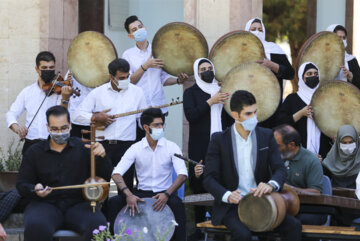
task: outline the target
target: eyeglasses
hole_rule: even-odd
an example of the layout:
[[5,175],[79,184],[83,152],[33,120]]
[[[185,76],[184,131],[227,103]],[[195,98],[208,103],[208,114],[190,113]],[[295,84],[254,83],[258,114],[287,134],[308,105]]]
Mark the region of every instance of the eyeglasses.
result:
[[163,123],[153,123],[149,126],[152,128],[162,128],[160,127],[165,128],[165,124]]
[[68,131],[70,127],[71,126],[67,125],[65,126],[60,127],[62,128],[53,127],[49,127],[50,132],[57,133],[63,133]]

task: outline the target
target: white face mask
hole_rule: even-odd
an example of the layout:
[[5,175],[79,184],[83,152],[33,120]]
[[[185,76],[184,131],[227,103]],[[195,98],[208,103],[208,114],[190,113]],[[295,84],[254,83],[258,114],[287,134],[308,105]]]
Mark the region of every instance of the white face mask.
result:
[[265,37],[264,32],[261,32],[257,30],[255,31],[250,31],[250,32],[260,39],[262,41],[266,40],[265,39]]
[[152,133],[150,135],[152,139],[156,141],[163,137],[164,136],[164,132],[163,128],[151,128]]
[[349,155],[353,153],[356,148],[356,143],[354,142],[355,143],[348,144],[344,144],[340,143],[340,148],[343,152],[344,154]]
[[347,41],[348,40],[344,39],[342,40],[345,48],[347,47]]
[[[113,80],[112,80],[114,84],[115,84],[118,89],[127,89],[130,82],[129,78],[128,78],[124,80],[116,80],[118,81],[117,85],[116,82]],[[113,77],[114,79],[116,78],[114,77]]]

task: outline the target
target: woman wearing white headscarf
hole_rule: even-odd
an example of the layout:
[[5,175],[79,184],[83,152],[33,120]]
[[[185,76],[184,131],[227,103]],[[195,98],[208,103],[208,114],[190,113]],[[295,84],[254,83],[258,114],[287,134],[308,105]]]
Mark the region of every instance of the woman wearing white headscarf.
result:
[[[287,79],[290,80],[294,78],[295,71],[288,60],[286,55],[279,45],[275,43],[266,41],[265,38],[265,28],[263,22],[261,18],[253,18],[246,23],[245,30],[249,31],[259,38],[262,43],[264,47],[266,58],[263,60],[258,60],[257,63],[261,64],[270,69],[274,73],[278,80],[281,90],[281,97],[283,93],[283,79]],[[273,116],[266,121],[261,123],[261,126],[271,128],[275,127],[276,122],[275,117],[279,109],[278,109]]]
[[322,163],[325,168],[325,173],[331,177],[333,187],[338,187],[351,188],[355,189],[356,185],[355,182],[358,174],[360,170],[360,161],[359,136],[355,128],[351,125],[345,125],[340,127],[337,134],[336,140],[330,151]]
[[336,78],[337,80],[341,80],[350,82],[359,88],[360,88],[360,68],[357,59],[346,51],[347,43],[347,31],[345,27],[339,24],[332,24],[325,30],[328,31],[336,33],[340,38],[341,38],[344,44],[345,50],[345,57],[344,66],[341,66],[338,76]]
[[[202,160],[206,163],[205,158],[211,135],[215,132],[221,131],[233,123],[233,119],[224,111],[223,106],[225,101],[229,99],[229,93],[219,93],[220,89],[218,82],[215,78],[215,71],[213,63],[209,60],[205,58],[200,58],[195,61],[194,66],[194,72],[195,84],[191,87],[185,90],[183,97],[183,106],[185,115],[189,123],[189,135],[188,150],[189,158],[198,162]],[[201,176],[197,174],[195,178],[194,168],[189,168],[189,178],[190,186],[194,193],[202,193],[206,192],[203,187],[202,184]],[[196,223],[204,221],[205,217],[205,207],[195,206],[195,221]],[[202,238],[198,236],[197,238]]]
[[312,118],[312,109],[310,105],[311,100],[314,93],[319,86],[320,73],[318,68],[314,63],[306,62],[300,66],[298,73],[298,92],[290,94],[287,97],[281,105],[279,113],[277,117],[278,121],[278,124],[288,124],[293,126],[300,134],[303,147],[317,154],[321,154],[321,157],[325,157],[331,147],[331,139],[322,134],[316,125]]

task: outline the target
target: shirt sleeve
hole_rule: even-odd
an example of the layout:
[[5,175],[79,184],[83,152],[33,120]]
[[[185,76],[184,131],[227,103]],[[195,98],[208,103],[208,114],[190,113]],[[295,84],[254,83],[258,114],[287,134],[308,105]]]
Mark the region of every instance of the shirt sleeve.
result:
[[136,152],[137,154],[136,148],[136,144],[134,144],[127,150],[117,165],[114,169],[112,173],[112,175],[116,174],[120,174],[122,177],[126,172],[131,166],[135,161],[136,157]]
[[164,85],[164,83],[165,83],[167,79],[171,78],[171,75],[170,75],[164,71],[162,69],[160,75],[161,84]]
[[355,192],[358,199],[360,199],[360,171],[359,173],[356,180],[356,188]]
[[232,194],[230,193],[232,192],[228,191],[223,195],[222,200],[222,202],[226,203],[230,203],[228,201],[228,197]]
[[170,150],[173,166],[177,175],[183,175],[188,176],[188,174],[186,166],[183,160],[179,158],[174,156],[175,153],[178,154],[182,153],[180,149],[175,143],[171,143],[171,152]]
[[37,183],[37,177],[35,168],[36,166],[32,157],[36,155],[31,151],[33,150],[28,150],[24,155],[22,161],[19,171],[16,187],[20,195],[26,198],[35,199],[33,198],[38,198],[38,197],[35,192],[32,191]]
[[323,172],[321,164],[319,160],[314,155],[311,165],[308,165],[306,175],[306,188],[311,188],[319,190],[321,192],[322,192],[323,182]]
[[73,119],[74,121],[80,123],[78,124],[89,125],[91,122],[91,118],[93,114],[93,112],[95,108],[96,102],[96,88],[89,93],[81,103],[75,110],[73,114]]
[[[140,87],[139,90],[139,96],[135,98],[139,98],[139,100],[137,108],[138,110],[143,109],[144,109],[148,108],[145,97],[143,90]],[[142,113],[138,113],[136,116],[137,120],[138,118],[139,120]]]
[[22,113],[24,112],[25,108],[25,89],[20,92],[15,101],[11,106],[9,111],[6,114],[6,119],[7,125],[9,128],[12,124],[17,123],[17,120]]

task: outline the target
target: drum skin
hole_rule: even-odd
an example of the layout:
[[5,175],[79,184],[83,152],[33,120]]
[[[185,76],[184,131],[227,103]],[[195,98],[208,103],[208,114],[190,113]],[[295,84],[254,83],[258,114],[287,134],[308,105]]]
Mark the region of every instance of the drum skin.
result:
[[341,38],[337,36],[337,34],[328,31],[324,31],[313,35],[304,43],[299,52],[297,63],[297,69],[305,62],[313,62],[319,67],[320,71],[320,80],[321,82],[330,80],[334,80],[340,71],[340,67],[344,65],[345,48]]
[[281,224],[285,217],[286,213],[287,213],[293,216],[297,215],[300,207],[300,202],[298,197],[296,193],[289,187],[284,185],[282,192],[273,192],[269,194],[262,195],[262,197],[255,197],[253,193],[249,193],[242,198],[239,204],[238,208],[238,212],[239,218],[251,231],[258,232],[264,232],[272,230]]
[[265,53],[264,48],[260,40],[256,36],[251,33],[247,31],[238,30],[226,34],[219,38],[215,43],[210,51],[209,58],[213,63],[216,69],[215,73],[217,81],[223,81],[227,73],[233,68],[241,64],[249,62],[254,62],[258,60],[263,60],[265,57]]
[[207,58],[208,54],[208,44],[201,32],[191,25],[181,22],[175,22],[164,25],[157,31],[152,42],[152,54],[154,58],[162,59],[164,61],[164,65],[163,69],[168,73],[175,76],[181,73],[185,73],[189,75],[193,75],[193,65],[196,59],[201,58]]
[[[258,108],[257,115],[259,122],[263,121],[271,117],[276,110],[280,102],[281,92],[279,84],[277,79],[273,73],[269,69],[262,65],[255,63],[244,63],[234,68],[227,74],[222,83],[221,90],[222,93],[229,93],[230,97],[237,90],[246,90],[250,92],[255,96]],[[225,105],[225,109],[229,115],[231,115],[230,104],[230,98]]]
[[[128,210],[124,213],[126,206],[119,212],[116,218],[114,225],[114,233],[119,234],[123,228],[128,229],[132,231],[137,230],[142,232],[145,227],[148,231],[147,233],[142,235],[144,241],[157,241],[158,239],[157,234],[159,229],[161,237],[163,237],[167,231],[168,235],[162,240],[168,241],[172,238],[175,228],[174,224],[175,218],[173,213],[167,204],[162,211],[154,211],[152,206],[156,199],[150,198],[142,198],[144,202],[137,202],[140,212],[135,211],[135,216],[130,216]],[[135,238],[137,237],[135,232]]]
[[104,35],[98,32],[92,31],[85,31],[76,36],[72,41],[69,47],[67,55],[67,62],[70,70],[77,81],[83,85],[89,87],[97,87],[109,81],[108,64],[112,61],[117,58],[117,53],[115,48],[111,41]]
[[360,91],[353,85],[349,83],[341,81],[328,81],[320,86],[315,92],[312,98],[311,105],[314,111],[313,116],[315,123],[322,132],[330,138],[337,135],[337,131],[341,126],[349,124],[354,126],[357,131],[360,132]]

